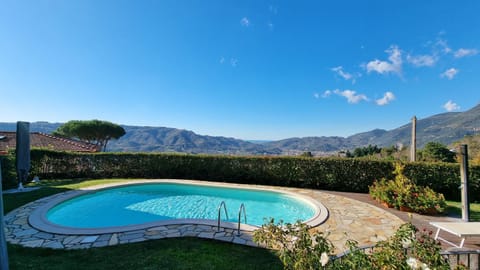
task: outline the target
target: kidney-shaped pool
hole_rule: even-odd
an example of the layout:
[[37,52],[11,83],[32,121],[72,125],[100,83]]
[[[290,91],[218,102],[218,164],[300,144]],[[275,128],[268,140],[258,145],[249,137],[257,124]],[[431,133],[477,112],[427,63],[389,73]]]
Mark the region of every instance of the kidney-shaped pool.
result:
[[[217,221],[220,212],[221,222],[238,223],[240,208],[244,204],[245,216],[242,210],[240,222],[255,226],[260,226],[272,218],[276,221],[282,220],[286,223],[294,223],[299,220],[305,222],[315,220],[327,210],[320,204],[308,198],[288,192],[280,192],[256,188],[251,188],[198,184],[188,184],[173,182],[161,182],[159,183],[149,183],[125,185],[97,190],[54,202],[40,213],[40,220],[49,227],[59,228],[75,231],[97,229],[104,231],[119,231],[118,228],[126,228],[165,222],[172,223],[179,221]],[[38,213],[37,218],[33,220],[33,225],[38,224]]]

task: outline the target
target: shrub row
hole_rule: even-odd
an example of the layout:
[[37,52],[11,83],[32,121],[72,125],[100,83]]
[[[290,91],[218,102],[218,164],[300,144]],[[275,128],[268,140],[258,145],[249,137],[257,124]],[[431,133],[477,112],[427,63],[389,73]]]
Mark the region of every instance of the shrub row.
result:
[[13,152],[9,152],[7,156],[1,156],[0,154],[0,165],[1,173],[2,185],[2,189],[7,189],[15,187],[18,185],[16,180],[15,165],[15,156]]
[[[31,168],[30,177],[36,175],[43,179],[80,178],[167,178],[190,179],[285,186],[367,193],[369,185],[382,178],[393,179],[394,164],[389,161],[370,160],[364,159],[330,158],[272,157],[257,157],[176,154],[154,153],[81,153],[61,152],[39,149],[32,149],[31,154]],[[458,190],[459,180],[459,166],[454,164],[407,163],[405,167],[405,175],[418,184],[430,186],[436,191],[444,193],[447,198],[458,199],[460,195]],[[5,187],[16,182],[12,165],[14,156],[10,154],[3,163]],[[472,199],[479,200],[480,189],[479,185],[480,173],[480,166],[470,168],[472,186],[471,191]]]
[[[460,182],[460,168],[459,164],[451,163],[428,163],[417,162],[413,163],[409,163],[405,164],[404,173],[405,176],[414,181],[415,184],[430,187],[437,192],[442,193],[446,199],[458,201],[461,199]],[[480,166],[469,166],[469,187],[470,201],[480,201]]]
[[235,182],[250,184],[258,184],[315,188],[345,191],[366,192],[373,179],[391,176],[392,164],[387,162],[337,158],[326,158],[320,159],[285,157],[246,157],[230,156],[142,153],[109,153],[87,154],[56,152],[44,150],[40,151],[32,151],[32,174],[45,178],[172,178]]

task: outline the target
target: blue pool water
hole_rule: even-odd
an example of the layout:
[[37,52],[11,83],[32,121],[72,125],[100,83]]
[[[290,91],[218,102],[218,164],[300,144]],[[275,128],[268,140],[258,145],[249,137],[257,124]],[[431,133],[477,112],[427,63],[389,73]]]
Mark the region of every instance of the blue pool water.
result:
[[[63,202],[50,209],[47,213],[47,219],[51,222],[59,225],[77,228],[100,228],[141,224],[154,221],[178,219],[204,219],[217,220],[218,214],[218,208],[221,202],[225,201],[230,222],[238,222],[238,214],[241,203],[245,205],[248,224],[259,226],[265,223],[265,219],[273,218],[277,221],[282,220],[287,223],[294,223],[298,220],[304,221],[312,218],[315,213],[315,208],[310,204],[287,194],[276,192],[255,190],[168,183],[132,185],[101,190],[74,198]],[[222,220],[226,220],[225,215],[222,209]]]

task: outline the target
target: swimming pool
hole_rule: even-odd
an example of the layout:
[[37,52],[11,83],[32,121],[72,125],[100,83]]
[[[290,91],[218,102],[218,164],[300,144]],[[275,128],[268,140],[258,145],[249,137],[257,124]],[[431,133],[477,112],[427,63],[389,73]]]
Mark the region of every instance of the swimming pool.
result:
[[[238,222],[238,213],[243,202],[246,211],[247,223],[256,226],[260,226],[265,223],[265,219],[273,218],[277,221],[281,219],[288,223],[294,223],[298,220],[304,221],[312,218],[315,213],[314,205],[287,194],[269,191],[230,188],[170,183],[152,184],[130,185],[102,190],[68,200],[57,205],[47,212],[47,219],[53,223],[64,226],[79,228],[84,228],[124,226],[157,221],[177,219],[202,219],[217,220],[220,203],[225,202],[226,214],[222,204],[220,215],[222,220],[232,222]],[[242,214],[242,223],[244,218]]]
[[[319,216],[325,216],[326,209],[320,204],[297,194],[276,191],[260,188],[211,183],[184,183],[180,181],[124,185],[91,191],[62,198],[53,201],[29,220],[31,224],[38,228],[51,232],[55,231],[59,233],[74,232],[79,233],[100,232],[112,232],[144,228],[159,224],[183,224],[187,223],[202,224],[215,224],[218,218],[220,204],[224,201],[228,219],[222,206],[220,212],[222,224],[228,223],[237,225],[240,205],[244,205],[246,212],[246,223],[257,227],[265,223],[269,218],[273,218],[277,221],[282,220],[286,223],[294,223],[298,220],[309,222],[314,221],[320,223]],[[242,211],[241,223],[245,222],[244,216]]]

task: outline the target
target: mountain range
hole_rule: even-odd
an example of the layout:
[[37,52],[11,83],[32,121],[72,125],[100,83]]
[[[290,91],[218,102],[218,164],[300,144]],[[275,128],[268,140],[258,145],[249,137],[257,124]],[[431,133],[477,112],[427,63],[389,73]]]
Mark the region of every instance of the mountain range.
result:
[[[375,129],[371,131],[360,133],[347,137],[332,136],[292,138],[276,141],[248,141],[217,136],[209,136],[199,135],[191,131],[165,127],[135,126],[122,125],[127,133],[118,140],[109,141],[107,151],[135,152],[174,152],[220,154],[245,155],[294,155],[309,151],[316,155],[327,155],[344,150],[349,150],[370,145],[375,145],[382,147],[397,145],[410,146],[411,134],[411,122],[391,130]],[[421,148],[427,143],[433,141],[448,145],[468,135],[480,134],[480,104],[468,110],[463,112],[451,112],[434,115],[426,118],[417,120],[417,147]],[[62,123],[35,122],[31,124],[31,132],[38,132],[51,133]],[[16,123],[0,123],[0,131],[15,131]]]

